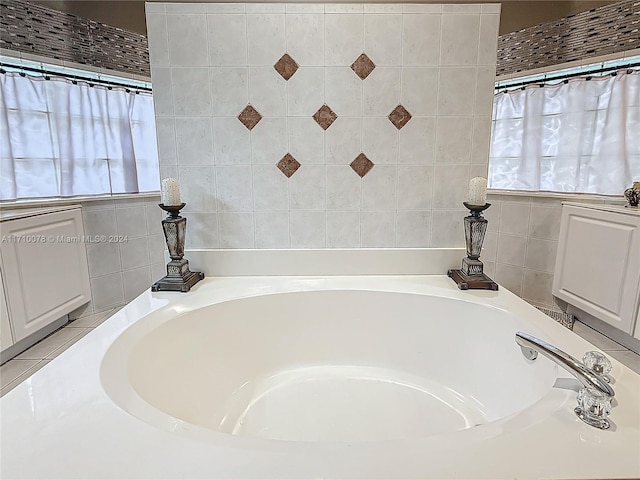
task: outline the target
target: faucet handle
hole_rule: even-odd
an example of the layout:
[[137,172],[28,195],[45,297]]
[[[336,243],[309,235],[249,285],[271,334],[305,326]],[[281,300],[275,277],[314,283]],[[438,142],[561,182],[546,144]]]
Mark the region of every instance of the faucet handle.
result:
[[580,389],[577,398],[578,406],[574,408],[574,411],[579,418],[589,425],[602,429],[607,429],[611,426],[608,417],[611,411],[611,397],[604,393],[592,388],[585,387]]
[[612,369],[612,365],[610,361],[603,353],[596,351],[590,351],[585,353],[582,359],[583,362],[586,367],[592,370],[608,383],[610,383],[610,378],[608,375]]

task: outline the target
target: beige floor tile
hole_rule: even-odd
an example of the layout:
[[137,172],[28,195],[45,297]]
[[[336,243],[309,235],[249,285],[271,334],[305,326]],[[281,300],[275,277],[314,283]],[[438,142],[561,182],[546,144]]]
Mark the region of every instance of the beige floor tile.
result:
[[50,357],[51,354],[73,339],[81,334],[83,329],[75,328],[62,328],[33,346],[16,357],[16,359],[37,359],[39,360]]
[[77,328],[69,329],[78,332],[78,334],[70,340],[52,352],[47,355],[46,359],[51,359],[55,358],[66,350],[71,346],[80,340],[86,335],[94,329],[90,327],[88,328]]
[[576,321],[573,328],[573,332],[577,334],[594,345],[601,350],[609,350],[626,351],[627,349],[613,340],[600,333],[586,325],[578,321]]
[[[0,391],[0,397],[3,396],[14,388],[21,383],[27,379],[40,369],[52,360],[46,359],[37,362],[33,367],[23,373],[11,382],[6,385],[3,385]],[[29,360],[11,360],[18,362],[32,362]]]
[[103,312],[97,313],[80,318],[66,325],[65,328],[83,328],[94,327],[103,322],[107,318],[111,315],[111,310]]
[[1,388],[3,388],[10,383],[35,366],[41,360],[18,360],[14,359],[7,362],[0,367],[0,380]]
[[102,313],[105,313],[104,317],[94,323],[94,324],[90,326],[94,328],[96,327],[103,323],[123,307],[118,307]]
[[611,351],[605,351],[604,353],[609,356],[615,359],[640,375],[640,355],[636,354],[631,351],[625,351],[613,350]]

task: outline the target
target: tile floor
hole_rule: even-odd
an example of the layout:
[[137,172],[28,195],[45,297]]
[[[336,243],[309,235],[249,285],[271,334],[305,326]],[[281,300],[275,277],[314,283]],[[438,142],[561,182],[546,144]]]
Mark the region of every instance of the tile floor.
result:
[[95,328],[120,309],[116,308],[78,319],[69,323],[62,328],[54,332],[22,353],[0,366],[0,397],[25,380]]
[[[45,365],[115,313],[119,308],[81,318],[68,324],[39,342],[13,359],[0,366],[0,397],[5,394]],[[636,372],[640,374],[640,356],[580,322],[576,321],[573,328],[574,332],[593,344],[607,355],[616,359]]]
[[640,356],[614,341],[586,325],[576,320],[573,327],[574,332],[597,347],[608,356],[614,358],[640,375]]

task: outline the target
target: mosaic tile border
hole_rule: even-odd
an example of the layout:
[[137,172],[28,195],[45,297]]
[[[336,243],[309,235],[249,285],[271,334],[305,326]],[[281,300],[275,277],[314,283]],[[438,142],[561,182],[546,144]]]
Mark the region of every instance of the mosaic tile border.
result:
[[527,28],[498,37],[496,76],[506,75],[593,57],[617,53],[640,48],[640,0],[627,0],[617,2],[550,22]]
[[[128,73],[150,76],[147,36],[21,0],[0,0],[2,19],[0,23],[0,47],[6,49]],[[500,76],[569,62],[586,58],[611,54],[640,48],[640,0],[625,0],[553,21],[499,36],[496,74]],[[361,78],[366,77],[376,65],[364,54],[354,62],[352,68]]]
[[137,75],[150,76],[150,70],[147,37],[143,35],[21,0],[0,0],[0,10],[2,14],[0,24],[0,48],[66,61]]

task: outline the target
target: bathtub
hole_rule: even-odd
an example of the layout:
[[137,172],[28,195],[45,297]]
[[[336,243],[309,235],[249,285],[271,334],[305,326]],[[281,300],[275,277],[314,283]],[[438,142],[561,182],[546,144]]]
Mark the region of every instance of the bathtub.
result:
[[337,268],[339,275],[234,275],[207,278],[187,294],[146,292],[2,399],[2,478],[635,478],[640,477],[640,383],[638,375],[612,359],[616,404],[611,414],[612,428],[604,432],[582,423],[573,412],[578,385],[569,374],[545,358],[527,361],[513,339],[520,330],[550,342],[576,357],[596,348],[507,291],[459,291],[446,275],[390,274],[351,275]]
[[[433,295],[369,290],[319,290],[272,294],[227,301],[185,312],[166,321],[150,316],[122,334],[106,352],[101,373],[105,389],[115,402],[138,418],[160,426],[167,425],[186,434],[195,430],[223,433],[239,436],[296,442],[358,442],[412,439],[448,434],[490,424],[532,407],[550,391],[557,377],[556,366],[550,362],[530,366],[513,340],[516,330],[540,331],[509,312],[483,305]],[[489,337],[496,343],[490,346],[481,339]],[[155,411],[142,407],[142,401],[153,407]],[[167,416],[160,421],[158,411]]]

